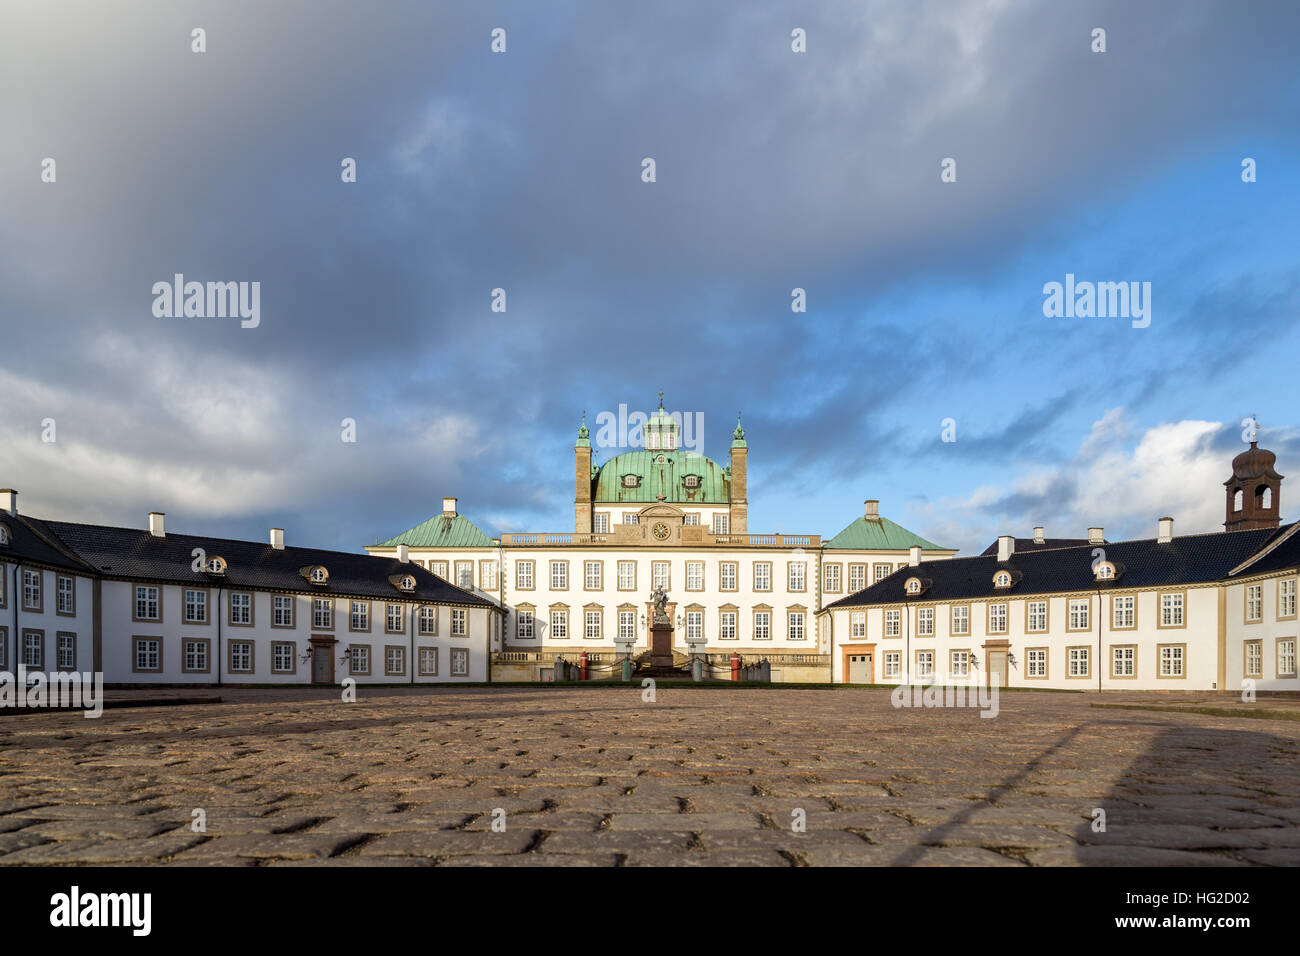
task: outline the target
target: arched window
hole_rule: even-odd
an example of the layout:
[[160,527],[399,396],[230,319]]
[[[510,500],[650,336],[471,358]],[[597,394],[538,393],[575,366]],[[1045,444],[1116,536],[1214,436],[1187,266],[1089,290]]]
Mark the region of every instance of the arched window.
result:
[[1256,490],[1255,495],[1257,507],[1261,509],[1268,509],[1272,507],[1272,489],[1265,485],[1261,485]]
[[1239,512],[1242,510],[1244,499],[1244,495],[1243,490],[1239,489],[1235,491],[1233,499],[1233,508],[1234,512]]

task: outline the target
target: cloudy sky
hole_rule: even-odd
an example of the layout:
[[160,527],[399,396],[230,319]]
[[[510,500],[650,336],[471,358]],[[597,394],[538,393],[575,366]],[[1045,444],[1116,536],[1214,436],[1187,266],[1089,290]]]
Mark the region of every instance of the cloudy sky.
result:
[[[434,514],[447,493],[486,531],[572,529],[572,444],[582,412],[652,408],[662,388],[667,408],[704,416],[704,452],[724,461],[738,409],[749,435],[751,530],[835,534],[874,496],[886,515],[947,546],[979,550],[997,533],[1076,535],[1102,524],[1110,537],[1153,535],[1157,516],[1173,514],[1179,533],[1219,528],[1229,459],[1242,448],[1240,419],[1255,414],[1284,474],[1300,474],[1296,375],[1300,174],[1300,8],[1289,2],[758,2],[96,2],[12,2],[0,8],[0,482],[20,489],[22,510],[36,515],[139,526],[155,508],[179,531],[261,539],[268,525],[284,525],[291,543],[355,550]],[[260,281],[260,326],[242,329],[237,318],[156,318],[151,287],[179,272],[192,281]],[[1043,285],[1066,278],[1151,283],[1151,319],[1044,317]],[[806,289],[807,312],[791,311],[792,288]],[[356,159],[357,182],[341,182],[343,158]],[[956,182],[940,181],[943,159],[956,160]],[[1254,159],[1258,181],[1242,182],[1242,159]],[[791,51],[793,29],[806,31],[806,53]],[[193,29],[206,31],[206,53],[192,52]],[[1095,27],[1106,29],[1106,52],[1092,52]],[[505,53],[490,50],[496,27],[506,30]],[[495,288],[506,290],[506,312],[491,311]],[[356,420],[356,442],[341,440],[345,418]],[[642,181],[644,158],[655,160],[656,182]]]

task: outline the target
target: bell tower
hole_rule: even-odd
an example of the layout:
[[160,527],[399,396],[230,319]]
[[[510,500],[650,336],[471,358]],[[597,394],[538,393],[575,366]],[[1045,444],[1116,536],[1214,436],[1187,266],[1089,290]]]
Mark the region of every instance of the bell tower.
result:
[[744,430],[740,423],[740,412],[734,432],[730,450],[730,476],[729,527],[730,533],[740,535],[747,534],[747,444]]
[[591,533],[593,521],[592,500],[592,450],[584,412],[575,447],[575,533]]
[[1232,476],[1225,482],[1226,494],[1226,516],[1224,527],[1227,531],[1268,528],[1277,529],[1280,519],[1280,485],[1283,477],[1274,468],[1276,456],[1273,452],[1259,448],[1257,441],[1251,441],[1249,449],[1235,457],[1232,463]]

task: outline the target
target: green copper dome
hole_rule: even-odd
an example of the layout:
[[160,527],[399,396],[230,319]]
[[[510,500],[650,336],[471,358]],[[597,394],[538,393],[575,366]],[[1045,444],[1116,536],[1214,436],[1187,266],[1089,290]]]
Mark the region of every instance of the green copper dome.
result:
[[660,501],[679,504],[729,504],[729,480],[725,471],[719,464],[702,455],[680,451],[652,451],[636,450],[621,453],[599,466],[593,489],[593,500],[597,503],[619,502],[648,504]]

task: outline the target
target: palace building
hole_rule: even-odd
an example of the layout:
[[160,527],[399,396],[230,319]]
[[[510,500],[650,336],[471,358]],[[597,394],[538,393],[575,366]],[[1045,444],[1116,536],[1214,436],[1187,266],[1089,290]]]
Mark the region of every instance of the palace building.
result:
[[1225,531],[1175,537],[1172,517],[1159,518],[1152,538],[1107,543],[1100,528],[1090,529],[1089,539],[1049,541],[1038,527],[1034,539],[1003,537],[981,556],[940,561],[918,560],[864,590],[828,604],[821,615],[833,649],[833,680],[858,683],[943,682],[1101,690],[1300,691],[1297,669],[1297,576],[1300,571],[1300,523],[1279,525],[1280,476],[1274,468],[1275,456],[1253,444],[1233,460],[1227,491]]
[[644,426],[644,446],[596,463],[585,420],[576,440],[573,531],[504,533],[492,538],[459,512],[457,498],[444,498],[442,512],[366,551],[385,557],[406,546],[411,559],[461,588],[491,598],[505,613],[505,626],[493,645],[492,674],[497,680],[546,680],[559,656],[572,663],[585,654],[592,678],[617,676],[616,665],[628,646],[636,657],[648,651],[651,591],[661,587],[669,594],[667,610],[673,625],[673,652],[679,663],[704,654],[713,675],[728,675],[731,653],[771,662],[773,681],[827,681],[832,657],[829,633],[818,634],[817,617],[826,604],[892,575],[918,554],[935,563],[956,554],[882,517],[876,500],[866,500],[863,513],[835,535],[751,533],[748,518],[748,447],[744,429],[736,423],[726,465],[680,447],[680,423],[661,404]]
[[268,544],[168,533],[161,513],[150,513],[147,530],[43,520],[19,514],[16,491],[0,490],[0,672],[102,673],[106,685],[333,684],[350,677],[359,683],[420,683],[486,681],[491,634],[499,633],[500,613],[490,601],[457,588],[409,560],[403,548],[386,557],[285,546],[283,529],[271,529]]

